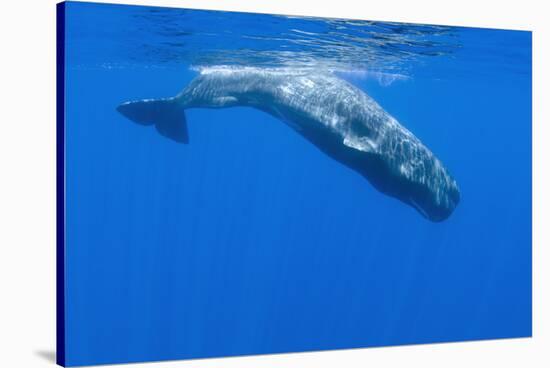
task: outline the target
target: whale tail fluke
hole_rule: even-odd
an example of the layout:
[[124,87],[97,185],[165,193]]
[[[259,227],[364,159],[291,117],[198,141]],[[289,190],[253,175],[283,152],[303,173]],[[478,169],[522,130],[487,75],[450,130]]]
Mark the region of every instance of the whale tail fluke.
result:
[[149,99],[137,101],[132,101],[123,103],[117,107],[118,111],[127,118],[140,125],[154,125],[160,134],[177,142],[187,144],[189,140],[185,115],[183,108],[172,98],[164,99]]

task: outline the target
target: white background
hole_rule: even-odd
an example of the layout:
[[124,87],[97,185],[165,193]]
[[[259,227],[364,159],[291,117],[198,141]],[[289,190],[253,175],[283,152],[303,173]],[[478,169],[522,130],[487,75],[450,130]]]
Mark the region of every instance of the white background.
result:
[[[55,342],[55,0],[20,1],[2,2],[0,10],[1,41],[0,46],[0,86],[1,96],[0,119],[0,367],[40,367],[53,365]],[[459,1],[315,0],[230,0],[222,1],[132,0],[111,2],[197,8],[396,21],[533,30],[534,148],[534,338],[522,339],[350,350],[327,352],[153,363],[137,365],[147,367],[345,367],[492,367],[533,367],[548,366],[550,359],[544,354],[550,350],[549,299],[549,195],[544,191],[550,189],[548,169],[550,158],[548,69],[550,39],[548,21],[550,12],[542,1]]]

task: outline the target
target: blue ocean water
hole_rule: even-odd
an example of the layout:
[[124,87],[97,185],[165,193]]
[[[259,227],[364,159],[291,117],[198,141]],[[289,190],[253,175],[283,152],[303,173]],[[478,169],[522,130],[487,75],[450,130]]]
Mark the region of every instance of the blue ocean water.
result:
[[[254,354],[531,336],[531,32],[295,17],[67,2],[66,6],[65,139],[66,211],[65,288],[66,364],[77,365]],[[448,220],[438,223],[428,222],[412,208],[375,190],[363,177],[329,157],[272,116],[247,107],[186,110],[190,142],[181,145],[158,134],[154,128],[135,125],[115,110],[122,101],[177,95],[202,69],[211,65],[328,69],[366,92],[437,155],[460,184],[461,202]]]

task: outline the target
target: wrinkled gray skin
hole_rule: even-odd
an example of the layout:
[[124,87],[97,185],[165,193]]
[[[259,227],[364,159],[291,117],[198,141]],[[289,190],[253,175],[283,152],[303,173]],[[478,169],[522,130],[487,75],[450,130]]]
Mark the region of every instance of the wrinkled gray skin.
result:
[[414,207],[421,215],[434,222],[442,221],[449,217],[459,202],[460,195],[457,183],[442,164],[426,146],[385,111],[370,97],[361,90],[332,74],[307,71],[300,72],[274,69],[220,69],[203,70],[177,97],[168,100],[183,108],[222,108],[236,106],[249,106],[266,112],[281,120],[329,156],[364,176],[378,190]]

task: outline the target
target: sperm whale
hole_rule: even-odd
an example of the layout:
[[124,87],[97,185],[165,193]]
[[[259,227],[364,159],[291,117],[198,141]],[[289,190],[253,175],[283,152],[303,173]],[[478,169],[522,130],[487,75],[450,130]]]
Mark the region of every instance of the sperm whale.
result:
[[154,125],[161,135],[180,143],[189,143],[185,110],[192,108],[224,108],[236,106],[249,106],[265,112],[279,119],[330,157],[362,175],[379,191],[411,206],[430,221],[439,222],[448,218],[460,202],[460,192],[456,181],[435,155],[416,137],[389,114],[373,99],[360,89],[331,73],[327,72],[256,68],[220,68],[206,68],[175,97],[124,102],[116,108],[119,112],[134,122],[144,125]]

